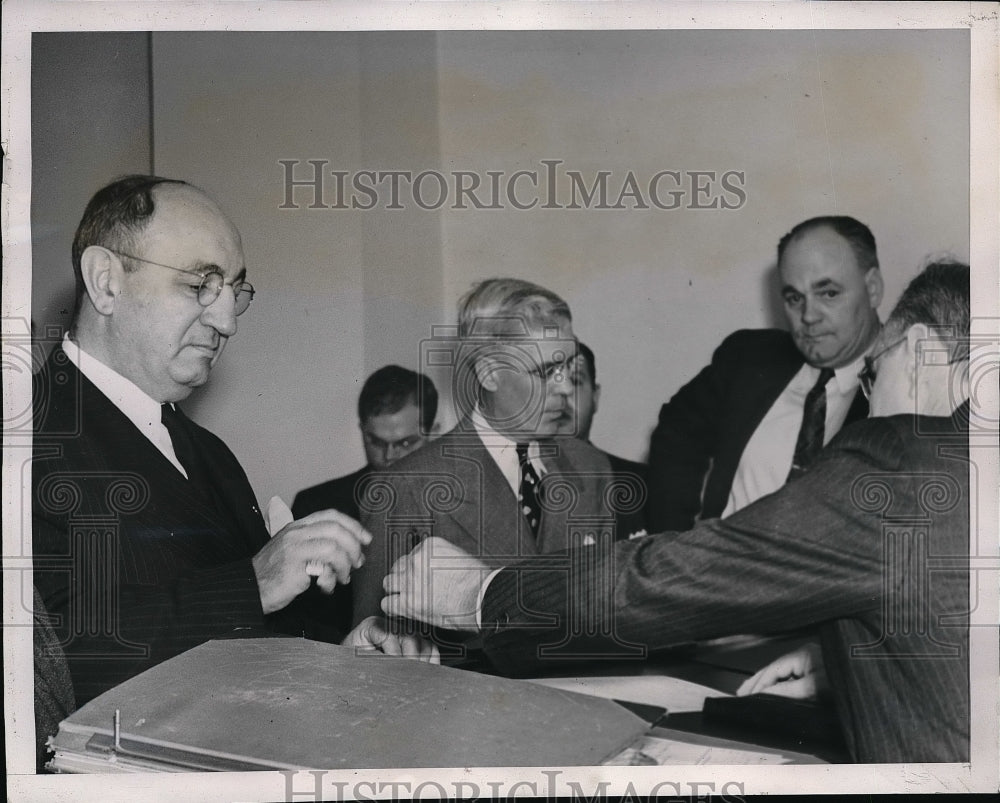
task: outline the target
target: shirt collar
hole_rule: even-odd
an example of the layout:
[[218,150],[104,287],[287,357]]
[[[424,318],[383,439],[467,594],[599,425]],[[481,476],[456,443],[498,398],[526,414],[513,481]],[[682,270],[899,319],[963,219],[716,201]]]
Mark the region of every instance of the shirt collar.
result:
[[143,432],[148,436],[152,428],[161,426],[161,405],[131,381],[84,350],[67,336],[63,338],[62,347],[67,356],[86,378],[93,384]]
[[865,357],[871,352],[871,345],[868,349],[854,361],[844,366],[834,369],[834,378],[837,384],[839,391],[843,394],[856,390],[860,382],[858,376],[864,365]]

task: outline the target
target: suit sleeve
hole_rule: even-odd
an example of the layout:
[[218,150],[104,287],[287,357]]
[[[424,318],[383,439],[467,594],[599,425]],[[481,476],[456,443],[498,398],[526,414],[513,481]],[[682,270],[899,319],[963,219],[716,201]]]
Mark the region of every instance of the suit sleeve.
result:
[[[617,544],[610,554],[588,556],[579,549],[569,570],[533,569],[530,564],[506,569],[495,577],[484,597],[483,620],[488,655],[500,671],[519,673],[539,664],[542,646],[566,641],[586,644],[587,634],[602,633],[612,641],[641,644],[651,649],[744,632],[771,632],[806,626],[870,611],[881,605],[884,577],[881,517],[858,504],[854,482],[895,469],[893,457],[899,453],[899,439],[893,431],[865,422],[862,440],[874,440],[872,451],[847,444],[838,449],[828,449],[809,473],[725,520],[711,519],[684,533],[664,533]],[[905,498],[913,489],[899,486],[893,491]],[[894,481],[905,484],[914,481],[903,475]]]
[[732,358],[731,339],[726,339],[715,352],[712,362],[662,406],[657,425],[651,437],[648,467],[649,497],[646,514],[648,529],[653,532],[670,530],[683,531],[692,528],[701,509],[702,491],[717,448],[717,423],[724,412],[724,401],[727,396],[728,364]]

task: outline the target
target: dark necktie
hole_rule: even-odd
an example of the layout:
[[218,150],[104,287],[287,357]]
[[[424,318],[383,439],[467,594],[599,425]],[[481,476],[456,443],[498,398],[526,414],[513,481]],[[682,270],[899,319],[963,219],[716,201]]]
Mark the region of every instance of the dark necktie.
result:
[[170,403],[161,404],[161,421],[169,433],[173,447],[175,455],[187,473],[188,479],[194,488],[206,498],[210,499],[212,495],[210,477],[191,434],[183,413],[178,409],[174,409]]
[[800,476],[807,470],[823,447],[825,432],[826,404],[826,385],[835,374],[831,368],[823,368],[816,383],[807,394],[804,405],[802,423],[797,439],[791,468],[786,481],[790,481]]
[[518,498],[521,509],[530,524],[533,535],[537,537],[539,524],[541,516],[540,495],[540,479],[535,469],[528,458],[528,444],[517,443],[516,450],[521,475]]

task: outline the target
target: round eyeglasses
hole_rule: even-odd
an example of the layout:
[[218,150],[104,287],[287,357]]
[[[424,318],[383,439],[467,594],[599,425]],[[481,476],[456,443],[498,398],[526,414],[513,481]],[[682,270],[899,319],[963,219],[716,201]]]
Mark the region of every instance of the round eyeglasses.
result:
[[[112,249],[105,249],[121,257],[171,270],[176,272],[190,275],[199,279],[199,284],[190,286],[196,290],[199,304],[204,307],[208,307],[218,299],[226,282],[222,272],[217,266],[210,266],[198,271],[182,269],[129,254]],[[242,280],[237,280],[231,283],[235,298],[235,315],[239,316],[247,310],[255,294],[255,290],[249,282]]]

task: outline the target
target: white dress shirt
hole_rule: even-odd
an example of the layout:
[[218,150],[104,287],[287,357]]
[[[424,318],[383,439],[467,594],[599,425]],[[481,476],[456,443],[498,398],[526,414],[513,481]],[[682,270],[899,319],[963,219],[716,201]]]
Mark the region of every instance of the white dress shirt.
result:
[[[516,449],[517,444],[491,427],[477,407],[471,415],[471,420],[478,436],[486,449],[498,466],[516,497],[520,492],[521,471]],[[548,472],[542,460],[539,444],[535,441],[531,441],[528,446],[528,459],[540,479]]]
[[[723,517],[728,516],[782,487],[786,482],[791,466],[798,434],[801,427],[806,396],[819,379],[820,369],[804,363],[779,396],[760,423],[745,447],[736,471]],[[842,427],[855,397],[859,383],[858,375],[864,364],[864,354],[855,361],[834,371],[834,377],[826,384],[826,413],[824,435],[825,445]]]
[[63,349],[69,359],[88,380],[97,387],[186,478],[186,473],[175,454],[170,436],[161,420],[161,405],[128,379],[82,349],[66,335],[62,343]]

